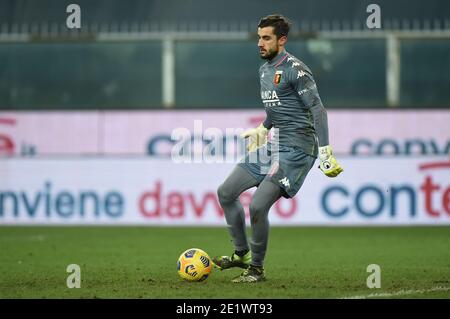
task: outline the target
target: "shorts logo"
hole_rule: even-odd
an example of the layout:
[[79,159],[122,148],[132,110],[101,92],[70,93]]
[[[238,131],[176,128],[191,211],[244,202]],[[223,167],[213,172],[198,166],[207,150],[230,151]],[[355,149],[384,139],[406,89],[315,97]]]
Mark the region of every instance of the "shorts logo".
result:
[[283,177],[285,178],[279,180],[279,182],[283,185],[288,188],[290,188],[290,183],[287,177]]
[[276,71],[274,79],[274,84],[277,85],[281,82],[281,78],[283,71]]

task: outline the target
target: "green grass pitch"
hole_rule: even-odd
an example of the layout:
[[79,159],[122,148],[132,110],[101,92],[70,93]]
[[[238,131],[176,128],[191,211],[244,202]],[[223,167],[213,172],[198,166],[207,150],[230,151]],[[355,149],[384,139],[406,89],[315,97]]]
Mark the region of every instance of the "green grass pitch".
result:
[[[332,298],[355,297],[406,298],[450,298],[450,227],[309,227],[271,228],[266,263],[267,282],[253,284],[234,284],[229,281],[241,272],[237,269],[220,271],[215,268],[206,282],[194,283],[184,282],[177,276],[176,265],[178,257],[186,248],[199,247],[211,255],[232,253],[232,247],[226,228],[98,227],[16,227],[2,226],[0,230],[0,298],[224,298]],[[66,285],[67,274],[66,267],[70,264],[78,264],[81,268],[81,289],[69,289]],[[366,285],[368,264],[378,264],[381,268],[381,289],[369,289]]]

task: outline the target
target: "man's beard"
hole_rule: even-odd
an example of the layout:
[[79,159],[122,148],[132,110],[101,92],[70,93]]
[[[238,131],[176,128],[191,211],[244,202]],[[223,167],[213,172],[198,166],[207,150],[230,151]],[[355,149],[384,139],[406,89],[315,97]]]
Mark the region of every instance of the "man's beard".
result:
[[264,56],[260,54],[260,57],[265,60],[271,60],[278,54],[277,50],[270,50],[272,51],[267,51],[267,54]]

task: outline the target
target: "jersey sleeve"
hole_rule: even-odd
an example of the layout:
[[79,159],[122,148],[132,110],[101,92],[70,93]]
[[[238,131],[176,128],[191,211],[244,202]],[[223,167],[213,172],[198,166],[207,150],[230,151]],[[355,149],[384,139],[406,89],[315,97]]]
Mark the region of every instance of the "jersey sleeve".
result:
[[290,72],[290,80],[291,84],[297,93],[302,103],[312,114],[314,123],[314,127],[318,138],[319,146],[324,146],[329,144],[328,124],[327,113],[321,101],[315,81],[310,71],[301,67],[299,63],[293,62],[293,64]]

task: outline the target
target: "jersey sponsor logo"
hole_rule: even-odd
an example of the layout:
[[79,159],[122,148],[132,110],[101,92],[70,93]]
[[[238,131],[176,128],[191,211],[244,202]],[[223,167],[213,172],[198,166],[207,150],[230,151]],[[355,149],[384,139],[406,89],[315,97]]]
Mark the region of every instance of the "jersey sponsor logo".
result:
[[276,71],[274,79],[274,84],[277,85],[280,83],[281,79],[281,78],[283,71]]
[[277,100],[278,101],[279,99],[275,90],[268,90],[266,91],[261,91],[261,99],[264,101],[273,101]]
[[266,107],[269,107],[281,105],[280,101],[275,90],[272,91],[270,90],[266,91],[261,91],[261,98]]
[[300,96],[313,89],[317,86],[314,84],[314,85],[308,88],[304,89],[300,91],[298,91],[299,96]]

